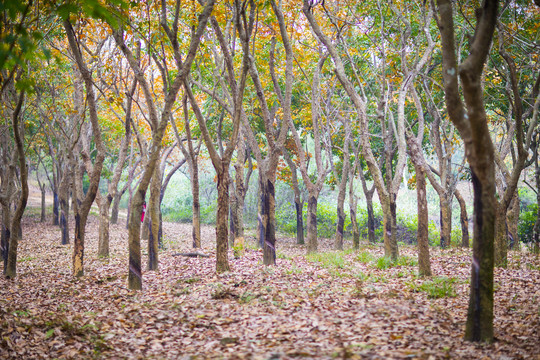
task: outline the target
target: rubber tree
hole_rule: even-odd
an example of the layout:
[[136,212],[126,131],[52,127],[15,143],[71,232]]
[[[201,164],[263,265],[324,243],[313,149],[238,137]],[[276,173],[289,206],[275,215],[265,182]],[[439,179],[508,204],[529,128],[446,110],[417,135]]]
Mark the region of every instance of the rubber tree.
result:
[[[477,19],[474,37],[471,42],[466,56],[459,66],[455,43],[454,10],[451,0],[437,0],[438,13],[437,22],[441,36],[442,56],[442,70],[446,104],[449,117],[457,129],[465,145],[465,153],[471,169],[474,194],[474,210],[473,257],[471,273],[470,293],[465,334],[465,340],[493,342],[493,279],[495,222],[496,214],[495,185],[495,166],[493,144],[491,140],[483,98],[483,69],[490,49],[497,20],[498,0],[485,0],[476,11]],[[458,79],[461,81],[461,90]]]
[[180,1],[175,2],[174,15],[171,29],[169,22],[167,4],[162,2],[160,17],[160,25],[166,36],[177,67],[177,74],[173,76],[167,93],[163,94],[164,100],[159,108],[154,100],[147,73],[142,69],[141,65],[126,42],[126,36],[123,23],[119,23],[113,30],[113,37],[129,64],[137,80],[145,98],[148,114],[152,129],[152,137],[149,156],[136,191],[130,204],[130,213],[128,229],[129,256],[128,279],[129,289],[142,290],[141,252],[140,243],[140,220],[143,202],[161,152],[161,143],[179,90],[187,77],[199,46],[202,35],[206,29],[207,23],[215,4],[215,0],[208,0],[198,18],[199,22],[190,37],[186,53],[182,54],[179,46],[178,31],[180,12]]
[[[218,22],[213,16],[210,21],[215,34],[218,40],[226,70],[229,90],[232,95],[233,114],[231,119],[232,131],[224,149],[220,151],[216,149],[200,106],[192,90],[192,86],[188,80],[184,80],[184,88],[193,111],[195,115],[212,163],[216,173],[218,193],[216,223],[216,271],[220,273],[230,270],[228,259],[228,223],[229,201],[229,167],[238,137],[242,111],[242,104],[249,66],[249,41],[253,27],[255,15],[255,6],[253,1],[243,1],[236,0],[232,3],[233,11],[234,27],[240,39],[242,51],[242,65],[239,70],[238,81],[229,47]],[[247,14],[249,4],[249,16]]]
[[89,212],[96,196],[98,190],[101,173],[105,157],[105,150],[101,134],[98,116],[98,107],[96,100],[92,75],[88,69],[78,44],[73,26],[69,20],[65,20],[64,25],[70,49],[78,69],[84,81],[86,93],[86,99],[92,132],[92,137],[96,150],[96,155],[93,164],[87,149],[84,145],[81,154],[83,162],[84,161],[89,177],[89,187],[83,198],[82,192],[78,195],[83,199],[80,205],[76,203],[79,196],[74,196],[75,229],[72,261],[73,263],[73,275],[77,277],[84,275],[84,252],[85,230]]
[[[398,117],[395,123],[391,113],[384,115],[390,124],[396,124],[388,127],[383,135],[389,140],[391,136],[397,141],[397,159],[395,169],[392,165],[393,150],[389,149],[386,143],[386,158],[385,164],[386,170],[385,177],[375,158],[369,134],[366,99],[357,91],[345,69],[344,60],[353,66],[353,62],[347,54],[343,55],[339,53],[335,44],[323,30],[313,12],[319,9],[310,1],[304,0],[303,7],[303,12],[317,38],[325,47],[328,51],[335,67],[334,71],[341,84],[351,101],[358,117],[359,137],[362,147],[362,155],[373,178],[383,210],[383,216],[385,255],[393,259],[398,259],[396,211],[396,199],[402,179],[403,170],[406,164],[406,149],[404,115],[398,111]],[[401,83],[398,103],[402,101],[406,88]],[[388,104],[381,103],[384,108],[378,111],[380,117]],[[385,83],[381,82],[381,89]],[[360,81],[357,86],[362,86]]]

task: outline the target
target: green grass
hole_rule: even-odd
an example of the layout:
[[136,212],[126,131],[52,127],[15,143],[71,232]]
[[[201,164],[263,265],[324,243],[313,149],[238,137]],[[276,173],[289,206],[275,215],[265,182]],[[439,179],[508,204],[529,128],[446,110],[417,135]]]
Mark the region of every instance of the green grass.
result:
[[458,280],[454,278],[440,277],[434,277],[433,279],[424,281],[420,286],[412,285],[413,289],[417,291],[422,291],[427,293],[428,297],[434,299],[448,297],[456,297],[457,293],[455,289],[455,284]]
[[374,263],[375,267],[379,269],[387,269],[392,267],[411,266],[416,266],[418,262],[415,258],[406,256],[399,256],[395,261],[388,257],[384,256],[377,259]]
[[376,258],[371,252],[367,251],[360,251],[356,257],[356,260],[360,262],[365,264],[373,262]]
[[327,252],[325,253],[311,253],[306,256],[307,260],[314,262],[318,262],[322,264],[322,266],[328,269],[333,268],[337,268],[342,269],[346,267],[345,260],[341,252]]

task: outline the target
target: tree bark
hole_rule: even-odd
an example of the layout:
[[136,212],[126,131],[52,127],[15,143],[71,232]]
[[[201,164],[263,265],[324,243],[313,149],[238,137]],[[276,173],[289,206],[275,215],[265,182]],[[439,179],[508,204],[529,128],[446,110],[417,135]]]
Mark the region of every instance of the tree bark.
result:
[[312,253],[317,252],[318,245],[317,236],[317,212],[318,194],[310,193],[308,200],[308,211],[307,234],[307,239],[308,243],[307,250],[308,253]]
[[418,254],[419,276],[431,276],[430,256],[429,252],[428,229],[428,209],[425,173],[422,167],[415,165],[416,177],[417,201],[418,224],[417,235]]
[[465,248],[469,247],[470,240],[469,235],[469,226],[467,210],[465,201],[462,196],[460,192],[456,189],[454,194],[460,206],[460,220],[462,236],[461,246]]
[[450,194],[450,199],[448,193],[445,193],[445,195],[440,197],[440,219],[441,223],[440,246],[442,249],[446,248],[450,245],[451,241],[452,216],[452,204],[451,200],[452,194]]
[[216,271],[219,273],[230,271],[228,260],[228,229],[227,229],[229,205],[229,188],[228,184],[229,180],[229,174],[227,170],[216,174],[218,183],[217,186],[218,192],[217,207],[216,230]]
[[24,151],[24,137],[22,137],[19,127],[20,115],[25,93],[23,89],[19,95],[18,101],[15,109],[12,115],[13,132],[15,140],[17,160],[19,166],[20,176],[21,193],[18,199],[17,204],[11,223],[12,232],[9,241],[7,265],[5,269],[5,277],[12,280],[16,275],[17,255],[18,243],[20,239],[20,234],[17,230],[21,228],[21,222],[27,203],[29,193],[28,184],[28,169],[26,163],[26,159]]
[[159,166],[155,166],[150,186],[150,197],[146,217],[148,217],[149,223],[148,252],[148,270],[152,270],[157,271],[158,269],[159,230],[160,226],[159,208],[161,189],[161,174]]

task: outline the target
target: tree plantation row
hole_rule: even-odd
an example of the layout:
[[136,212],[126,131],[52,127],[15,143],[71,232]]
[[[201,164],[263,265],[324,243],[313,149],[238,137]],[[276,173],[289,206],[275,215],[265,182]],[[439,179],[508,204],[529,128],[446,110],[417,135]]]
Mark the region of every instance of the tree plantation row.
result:
[[[538,253],[540,228],[540,174],[538,113],[540,105],[540,6],[532,1],[381,1],[257,0],[129,2],[92,0],[42,3],[2,1],[0,64],[2,102],[0,188],[2,212],[2,252],[5,278],[13,279],[17,274],[17,247],[24,234],[20,229],[28,198],[29,171],[35,171],[42,194],[49,188],[54,196],[54,221],[60,228],[62,245],[73,241],[72,274],[77,277],[84,276],[85,232],[92,205],[99,209],[99,257],[109,257],[109,224],[117,222],[121,196],[128,196],[129,289],[142,290],[141,231],[148,231],[148,270],[158,270],[162,228],[161,206],[167,185],[177,170],[187,165],[192,193],[192,246],[201,248],[200,163],[211,161],[216,192],[216,272],[229,272],[228,249],[243,254],[245,201],[248,191],[258,192],[257,237],[265,266],[276,262],[276,182],[284,182],[293,188],[298,244],[306,243],[307,253],[318,252],[317,211],[321,191],[330,187],[337,192],[334,249],[343,250],[346,216],[350,219],[354,247],[358,249],[361,236],[356,214],[359,198],[366,199],[368,241],[376,242],[373,198],[376,193],[382,212],[382,240],[386,257],[395,261],[399,255],[397,236],[398,192],[404,188],[404,171],[413,174],[407,185],[417,191],[417,219],[418,269],[420,276],[431,276],[428,237],[428,184],[436,191],[440,210],[440,247],[449,246],[452,232],[452,206],[454,198],[459,205],[462,246],[473,246],[466,340],[493,342],[493,267],[507,267],[508,249],[527,241]],[[526,236],[518,237],[520,211],[530,214]],[[461,193],[457,183],[471,182],[473,200]],[[520,201],[520,189],[537,197]],[[252,174],[258,175],[256,189],[248,186]],[[69,234],[68,218],[75,219],[74,235]],[[304,239],[303,203],[308,202]]]

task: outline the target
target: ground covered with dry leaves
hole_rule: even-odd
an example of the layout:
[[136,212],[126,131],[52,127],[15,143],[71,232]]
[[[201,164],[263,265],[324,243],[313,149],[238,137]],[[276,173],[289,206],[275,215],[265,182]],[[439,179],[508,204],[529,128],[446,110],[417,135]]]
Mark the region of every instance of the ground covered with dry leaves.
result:
[[24,240],[19,244],[18,277],[14,280],[0,279],[0,359],[93,359],[215,359],[367,358],[372,359],[540,359],[540,285],[539,260],[525,251],[511,252],[508,269],[495,269],[495,343],[490,345],[462,341],[467,310],[471,253],[460,249],[431,249],[432,265],[439,293],[429,293],[430,283],[416,276],[415,247],[401,246],[402,265],[384,264],[382,247],[363,244],[361,251],[330,252],[330,240],[322,240],[319,248],[322,255],[306,257],[306,248],[294,244],[294,239],[280,237],[277,242],[278,256],[276,267],[262,266],[262,252],[251,245],[243,256],[236,258],[230,253],[231,272],[217,275],[215,271],[215,234],[212,228],[203,228],[203,252],[209,254],[210,258],[188,258],[172,254],[189,250],[191,230],[188,224],[164,224],[166,250],[160,252],[160,272],[144,272],[144,291],[134,292],[127,290],[127,231],[122,224],[111,227],[111,259],[97,260],[97,219],[92,216],[87,227],[84,277],[77,279],[71,276],[71,245],[60,246],[60,230],[49,223],[40,224],[34,215],[23,219]]

